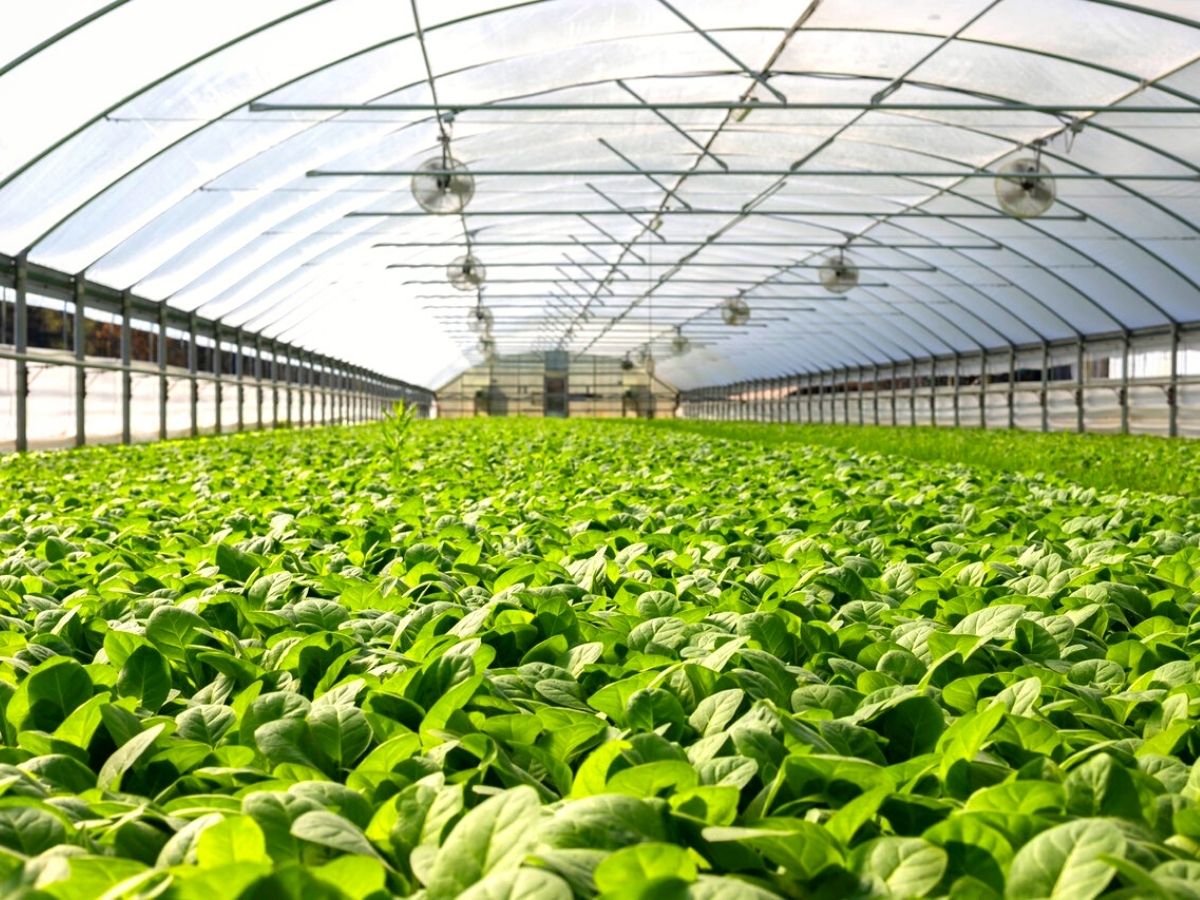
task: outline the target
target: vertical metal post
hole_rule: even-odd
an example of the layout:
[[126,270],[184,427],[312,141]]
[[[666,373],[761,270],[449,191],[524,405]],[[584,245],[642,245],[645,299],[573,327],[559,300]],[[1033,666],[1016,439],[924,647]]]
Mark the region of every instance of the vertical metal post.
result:
[[847,366],[838,371],[836,377],[840,379],[842,416],[842,425],[850,425],[850,368]]
[[1076,433],[1083,433],[1085,429],[1085,414],[1084,395],[1085,387],[1083,367],[1084,359],[1084,344],[1082,337],[1077,340],[1075,372],[1076,376],[1075,401],[1076,409]]
[[169,388],[167,375],[168,349],[168,308],[166,302],[160,302],[158,308],[158,326],[157,363],[159,372],[158,379],[158,408],[159,440],[166,440],[168,433],[168,410]]
[[214,321],[212,331],[213,338],[212,359],[212,373],[214,377],[215,415],[214,421],[216,434],[221,434],[223,429],[222,415],[223,395],[223,389],[221,347],[221,334],[219,321]]
[[296,426],[303,428],[305,424],[306,374],[304,351],[298,349],[294,356],[295,364],[295,374],[297,411]]
[[858,421],[859,426],[865,425],[864,414],[864,396],[863,387],[865,375],[865,367],[860,365],[857,370],[857,386],[856,391],[857,395]]
[[124,290],[121,295],[120,353],[121,363],[121,429],[122,443],[127,445],[132,442],[131,415],[132,385],[132,351],[131,294],[129,290]]
[[1016,359],[1016,353],[1015,348],[1010,346],[1008,360],[1008,380],[1007,403],[1007,426],[1009,430],[1015,429],[1015,399]]
[[328,424],[327,406],[328,396],[328,375],[325,363],[324,356],[318,358],[318,383],[320,387],[320,419],[323,426]]
[[279,370],[278,345],[273,339],[270,343],[270,350],[272,354],[270,369],[272,400],[272,428],[278,428],[280,423],[279,414]]
[[263,348],[261,334],[256,334],[254,341],[255,356],[254,361],[254,376],[256,384],[256,428],[261,431],[264,425],[263,414],[264,399],[263,372]]
[[1122,349],[1122,363],[1121,386],[1119,390],[1121,429],[1121,434],[1128,434],[1130,429],[1129,393],[1130,379],[1130,335],[1126,333],[1123,340]]
[[879,406],[879,366],[877,363],[873,365],[872,375],[873,379],[872,401],[873,409],[872,419],[875,426],[880,425]]
[[28,450],[28,395],[29,391],[27,351],[28,347],[27,276],[27,263],[25,255],[21,254],[15,261],[15,298],[13,324],[14,331],[15,371],[15,448],[19,453]]
[[1176,323],[1172,328],[1169,367],[1168,402],[1168,436],[1173,437],[1179,436],[1178,410],[1179,406],[1179,393],[1178,389],[1179,377],[1179,352],[1181,339],[1180,326]]
[[78,364],[74,373],[75,446],[80,447],[86,443],[86,403],[87,371],[82,364],[86,358],[86,283],[85,276],[81,273],[74,278],[73,285],[74,320],[73,325],[73,355]]
[[899,363],[893,362],[891,368],[891,425],[894,427],[898,425],[898,379]]
[[315,410],[316,406],[315,385],[315,373],[312,363],[312,352],[302,351],[301,356],[302,365],[304,369],[305,389],[308,402],[308,414],[307,425],[311,427],[315,426]]
[[934,426],[938,425],[937,418],[937,359],[934,357],[930,357],[930,386],[928,399],[930,424]]
[[810,372],[806,378],[806,392],[805,396],[806,404],[806,424],[810,424],[814,421],[813,410],[813,388],[814,374]]
[[197,320],[195,312],[189,314],[189,339],[187,355],[188,356],[190,433],[193,438],[199,434],[198,423],[198,401],[199,389],[197,375],[198,354],[197,339]]
[[960,403],[961,381],[961,354],[956,351],[954,358],[954,367],[953,372],[954,388],[952,397],[953,419],[953,423],[956,428],[960,426],[961,422]]
[[979,426],[981,430],[987,430],[987,401],[988,395],[987,391],[989,375],[988,358],[988,354],[985,349],[980,355],[979,394]]
[[285,345],[283,361],[285,391],[286,425],[290,428],[293,424],[293,365],[290,345]]
[[245,428],[244,404],[245,400],[244,379],[244,358],[245,348],[243,342],[243,333],[241,327],[237,327],[234,332],[235,350],[236,354],[235,359],[236,394],[237,404],[237,431],[242,432]]
[[915,358],[911,360],[910,373],[910,425],[915,428],[916,422],[917,388],[916,381],[916,371],[917,367]]
[[1048,343],[1043,342],[1042,349],[1041,386],[1041,430],[1046,433],[1049,429],[1049,410],[1048,391],[1049,369],[1049,350]]

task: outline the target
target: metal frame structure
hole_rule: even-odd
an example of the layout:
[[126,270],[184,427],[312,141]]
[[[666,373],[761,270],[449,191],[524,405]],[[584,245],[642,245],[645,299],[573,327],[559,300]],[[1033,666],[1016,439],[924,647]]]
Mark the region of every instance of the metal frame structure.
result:
[[[699,353],[663,363],[663,375],[690,390],[730,376],[757,384],[753,408],[787,418],[761,388],[795,369],[831,374],[815,386],[821,398],[837,392],[850,419],[847,385],[862,385],[867,369],[908,367],[909,420],[916,421],[916,368],[930,369],[929,420],[964,424],[970,360],[1070,346],[1076,352],[1076,425],[1086,425],[1082,358],[1089,344],[1113,338],[1128,357],[1143,335],[1179,337],[1200,320],[1200,271],[1161,239],[1164,233],[1200,241],[1200,226],[1173,194],[1200,180],[1200,161],[1148,137],[1141,123],[1192,122],[1200,103],[1183,74],[1200,64],[1200,54],[1183,39],[1143,58],[1095,52],[1081,31],[1075,55],[1025,32],[983,27],[1004,17],[1008,0],[977,0],[930,30],[838,14],[839,0],[810,0],[786,22],[743,21],[736,5],[660,0],[636,27],[614,26],[611,42],[683,48],[657,69],[584,66],[538,67],[539,53],[589,53],[588,44],[511,53],[486,41],[455,59],[444,57],[459,31],[499,33],[510,18],[593,14],[595,4],[537,0],[450,17],[426,0],[412,0],[326,53],[305,50],[292,67],[213,101],[172,129],[152,116],[174,82],[220,71],[223,59],[332,14],[331,0],[312,0],[254,16],[180,57],[178,66],[116,93],[0,172],[0,205],[12,219],[10,283],[25,285],[46,259],[70,259],[72,298],[120,314],[123,439],[129,440],[132,320],[152,314],[160,333],[180,322],[190,331],[191,432],[200,381],[213,381],[219,431],[223,393],[235,384],[239,427],[244,427],[243,339],[253,339],[257,420],[263,422],[262,354],[269,352],[272,420],[305,422],[326,411],[325,391],[360,373],[289,343],[304,335],[317,343],[338,314],[326,299],[345,296],[347,270],[429,269],[472,247],[515,257],[484,260],[490,267],[529,270],[529,278],[494,278],[473,299],[504,316],[494,331],[508,353],[544,347],[619,353],[660,348],[683,330]],[[475,153],[473,173],[493,186],[561,178],[566,198],[484,202],[435,224],[393,204],[394,187],[453,125],[481,150],[519,128],[550,129],[582,115],[600,120],[578,165],[563,167],[515,153]],[[251,141],[156,206],[135,207],[129,230],[95,238],[84,227],[117,201],[190,155],[206,136],[241,126],[249,136],[278,127],[284,137]],[[1064,186],[1056,209],[1040,219],[1009,220],[971,187],[996,176],[1002,160],[1036,143]],[[179,252],[133,267],[138,241],[172,246],[171,215],[202,196],[252,194],[259,186],[272,199],[291,195],[286,217],[235,200],[213,221],[227,230],[199,262]],[[165,137],[99,166],[101,174],[43,212],[27,199],[51,182],[74,147],[122,124],[163,126]],[[1075,95],[1066,81],[1024,94],[988,89],[938,66],[943,54],[965,52],[1093,79],[1104,89]],[[907,147],[900,163],[839,165],[830,150],[876,151],[881,141],[858,133],[874,123],[935,128],[971,144],[969,153]],[[889,39],[913,48],[885,73],[850,62],[803,67],[796,40]],[[864,270],[884,273],[835,303],[793,293],[820,255],[850,243]],[[1074,0],[1082,15],[1135,24],[1178,39],[1200,36],[1200,19],[1125,0]],[[816,136],[799,159],[735,165],[726,145],[740,134],[787,126]],[[902,196],[842,208],[787,196],[796,184],[833,188],[870,179]],[[102,26],[118,2],[55,29],[0,69],[0,77]],[[17,290],[17,443],[24,445],[29,368],[24,293]],[[755,328],[710,330],[728,293],[753,302]],[[348,162],[328,152],[325,131],[373,124]],[[290,141],[305,150],[289,161],[296,177],[242,184],[238,178],[264,171]],[[431,314],[440,336],[470,364],[477,336]],[[625,113],[671,152],[634,148],[620,129]],[[1105,166],[1070,151],[1091,136],[1115,148]],[[748,195],[707,203],[702,186],[743,180]],[[374,78],[371,60],[400,60],[419,51],[421,64]],[[162,345],[156,359],[162,435],[170,373]],[[213,340],[213,372],[197,372],[198,335]],[[544,72],[539,80],[488,81],[511,66]],[[331,418],[354,413],[358,407],[341,396],[329,400]],[[1129,428],[1130,379],[1124,366],[1122,428]],[[697,95],[692,82],[727,86],[727,96]],[[134,292],[157,275],[164,287],[140,300]],[[425,281],[399,284],[401,300],[410,299]],[[83,358],[76,351],[78,394],[86,392]],[[767,309],[784,319],[760,335]],[[432,305],[454,316],[462,307],[439,299]],[[1116,255],[1096,247],[1100,239],[1119,242]],[[855,386],[859,417],[866,420],[864,392]],[[981,410],[993,384],[980,379]],[[233,353],[235,373],[227,373],[220,357]],[[1140,229],[1139,216],[1155,223],[1161,233]],[[111,271],[135,275],[99,285]]]
[[[30,263],[23,258],[0,257],[0,284],[14,290],[13,351],[0,350],[0,357],[14,362],[16,378],[14,450],[29,450],[30,374],[34,367],[60,366],[74,368],[74,446],[87,444],[86,396],[89,370],[120,373],[120,441],[128,445],[136,439],[132,429],[133,379],[152,376],[158,381],[158,439],[169,438],[168,399],[172,385],[186,385],[189,393],[189,435],[199,436],[199,387],[204,381],[215,385],[215,434],[226,430],[221,417],[222,387],[230,382],[223,363],[221,345],[232,340],[239,349],[251,349],[255,376],[247,378],[244,372],[245,351],[234,354],[233,384],[238,401],[235,430],[245,431],[244,402],[246,386],[254,387],[258,396],[256,428],[359,422],[380,419],[395,401],[416,406],[420,416],[429,416],[434,399],[434,392],[342,361],[255,334],[253,348],[245,348],[242,331],[137,296],[128,290],[116,292],[88,282],[84,276],[72,276]],[[29,346],[28,299],[30,293],[67,301],[73,317],[72,350],[67,352],[45,350]],[[261,363],[268,358],[274,367],[280,358],[290,358],[297,353],[304,362],[284,377],[290,403],[286,418],[279,419],[277,406],[270,421],[263,420]],[[86,356],[86,310],[90,308],[119,315],[119,358]],[[298,384],[303,387],[325,378],[321,391],[322,417],[293,421],[290,410],[291,389]],[[187,368],[168,366],[168,329],[187,329]],[[155,360],[133,360],[133,336],[138,327],[154,337]],[[213,371],[198,370],[199,336],[207,330]],[[327,397],[331,410],[338,404],[336,416],[325,415]]]
[[[680,392],[678,412],[682,417],[713,420],[889,426],[933,426],[1087,432],[1134,433],[1200,437],[1200,372],[1182,374],[1179,360],[1187,340],[1200,352],[1200,326],[1132,334],[1120,333],[1070,341],[1050,342],[961,354],[825,369],[809,368],[781,377],[750,379]],[[1165,353],[1170,367],[1165,375],[1146,377],[1131,373],[1131,361],[1138,352]],[[1088,372],[1093,355],[1121,362],[1116,376]],[[1130,398],[1135,391],[1148,392],[1160,402],[1137,404]],[[1190,392],[1191,403],[1182,401],[1184,390]],[[851,394],[858,414],[850,414]]]

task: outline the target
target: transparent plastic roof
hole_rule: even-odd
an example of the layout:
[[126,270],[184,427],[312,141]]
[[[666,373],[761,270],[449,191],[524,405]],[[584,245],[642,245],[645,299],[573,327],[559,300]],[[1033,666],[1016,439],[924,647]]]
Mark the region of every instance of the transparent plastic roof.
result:
[[[661,376],[680,387],[1172,326],[1200,319],[1200,10],[1198,0],[725,0],[530,0],[502,5],[478,0],[177,0],[64,1],[24,5],[0,34],[0,103],[11,126],[0,131],[0,252],[66,271],[427,385],[438,385],[481,357],[468,316],[477,303],[490,309],[496,351],[554,349],[622,355],[651,347]],[[413,169],[440,152],[442,134],[475,175],[475,196],[460,216],[425,214],[409,190]],[[1014,219],[998,206],[993,174],[1008,161],[1037,155],[1053,174],[1057,201],[1039,218]],[[469,249],[487,268],[479,291],[459,292],[447,282],[446,265]],[[840,295],[822,288],[818,265],[840,251],[857,269],[858,285]],[[745,325],[724,325],[721,305],[740,296],[752,311]],[[672,339],[686,336],[688,351],[672,355]]]

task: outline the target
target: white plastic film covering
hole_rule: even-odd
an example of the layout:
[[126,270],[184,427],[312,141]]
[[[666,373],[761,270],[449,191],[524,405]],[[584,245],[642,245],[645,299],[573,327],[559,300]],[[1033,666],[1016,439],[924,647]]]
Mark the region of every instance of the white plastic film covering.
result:
[[[670,0],[416,1],[372,0],[124,0],[24,4],[0,35],[0,102],[9,124],[0,134],[0,252],[74,274],[418,383],[437,385],[484,358],[467,316],[480,302],[491,311],[494,348],[504,355],[561,347],[576,354],[653,355],[660,377],[680,388],[1009,347],[1159,329],[1200,319],[1200,11],[1192,0],[802,0]],[[412,170],[439,151],[439,130],[475,175],[475,196],[460,217],[424,214],[409,191]],[[1039,218],[1015,219],[999,208],[990,174],[1010,160],[1037,154],[1055,176],[1056,202]],[[488,269],[479,291],[457,291],[446,280],[446,265],[470,250]],[[820,268],[843,254],[858,278],[844,293],[827,291]],[[750,320],[727,325],[721,307],[735,296],[750,307]]]

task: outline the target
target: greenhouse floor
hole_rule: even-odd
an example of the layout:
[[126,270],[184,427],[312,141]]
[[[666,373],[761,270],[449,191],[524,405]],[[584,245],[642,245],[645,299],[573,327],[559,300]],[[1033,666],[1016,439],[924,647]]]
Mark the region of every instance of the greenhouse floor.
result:
[[0,805],[0,896],[123,897],[160,890],[167,896],[522,898],[1010,897],[1098,895],[1200,897],[1200,781],[1194,622],[1200,582],[1200,514],[1188,472],[1195,444],[1004,433],[911,431],[492,419],[255,433],[0,458],[3,739],[4,803]]

